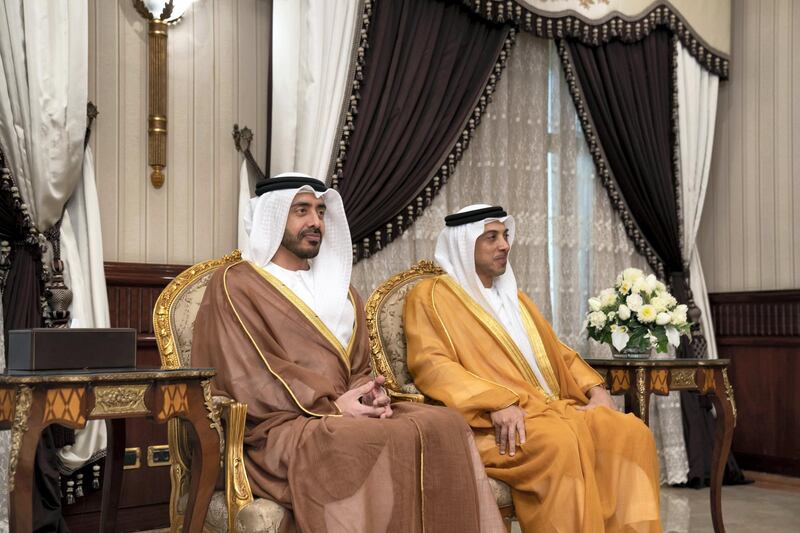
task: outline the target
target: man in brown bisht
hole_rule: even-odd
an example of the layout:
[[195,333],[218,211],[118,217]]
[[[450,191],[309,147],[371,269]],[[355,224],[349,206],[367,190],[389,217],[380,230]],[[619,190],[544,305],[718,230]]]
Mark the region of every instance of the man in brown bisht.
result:
[[437,242],[435,258],[447,274],[419,282],[406,298],[404,321],[408,350],[408,366],[420,391],[460,412],[474,431],[476,443],[489,476],[510,484],[517,517],[524,532],[659,532],[659,473],[654,441],[649,429],[632,414],[619,414],[602,384],[604,380],[573,351],[562,343],[530,299],[519,290],[507,257],[514,237],[514,220],[501,208],[481,204],[467,207],[445,219],[446,225]]
[[260,182],[250,206],[249,242],[243,249],[244,260],[219,270],[211,279],[195,322],[193,345],[194,363],[216,368],[212,391],[248,404],[244,463],[254,495],[271,499],[293,510],[293,519],[284,520],[283,529],[314,533],[332,532],[500,532],[505,530],[470,430],[457,413],[444,408],[408,403],[391,404],[382,386],[383,378],[370,377],[369,346],[362,300],[350,286],[352,246],[340,195],[312,177],[291,173]]

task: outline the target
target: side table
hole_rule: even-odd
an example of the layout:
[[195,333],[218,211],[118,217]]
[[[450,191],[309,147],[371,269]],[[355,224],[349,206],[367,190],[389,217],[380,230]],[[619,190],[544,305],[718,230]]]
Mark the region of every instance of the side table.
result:
[[721,488],[725,465],[729,454],[737,414],[733,390],[727,375],[728,359],[587,359],[588,363],[604,377],[606,387],[612,395],[625,395],[625,411],[633,413],[649,425],[649,406],[651,394],[666,395],[673,391],[695,391],[702,395],[708,395],[716,410],[717,420],[712,462],[710,497],[712,520],[715,533],[724,533],[721,500]]
[[46,426],[56,423],[76,429],[85,427],[87,420],[105,419],[108,427],[107,455],[101,507],[101,532],[116,532],[116,517],[121,487],[125,441],[125,418],[148,418],[161,423],[177,417],[188,422],[191,443],[194,451],[190,475],[191,485],[183,528],[185,532],[200,532],[220,468],[220,422],[211,402],[210,381],[215,372],[211,369],[178,369],[174,370],[107,370],[52,372],[11,372],[0,375],[0,429],[11,429],[11,445],[9,462],[10,528],[11,532],[29,532],[32,528],[32,488],[35,451],[42,431]]

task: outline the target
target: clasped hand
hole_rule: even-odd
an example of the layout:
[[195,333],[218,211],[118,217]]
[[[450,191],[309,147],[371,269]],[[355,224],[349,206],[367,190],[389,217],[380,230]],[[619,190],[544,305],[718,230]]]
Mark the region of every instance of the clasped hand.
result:
[[343,415],[355,417],[390,418],[393,412],[390,404],[390,400],[383,387],[385,380],[384,376],[378,376],[377,378],[346,392],[336,399],[335,403]]
[[495,430],[496,442],[500,450],[500,455],[504,454],[508,451],[509,456],[515,456],[517,443],[516,438],[519,437],[519,445],[524,444],[526,440],[525,423],[524,424],[525,413],[523,409],[516,405],[510,406],[490,413],[490,417]]

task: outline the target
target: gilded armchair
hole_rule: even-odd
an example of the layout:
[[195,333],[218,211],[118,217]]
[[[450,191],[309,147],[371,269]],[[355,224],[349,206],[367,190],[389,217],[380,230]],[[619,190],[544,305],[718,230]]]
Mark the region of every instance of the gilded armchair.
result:
[[[214,491],[204,525],[204,532],[257,531],[271,533],[277,531],[287,511],[277,503],[264,499],[254,499],[244,470],[243,443],[247,405],[224,397],[206,398],[213,406],[222,422],[221,447],[224,477],[224,490]],[[191,353],[194,322],[207,285],[213,273],[219,268],[241,259],[238,250],[221,258],[199,263],[184,271],[168,284],[156,300],[153,317],[154,329],[163,368],[191,367]],[[188,491],[188,474],[191,460],[187,431],[181,422],[176,419],[169,422],[168,437],[171,467],[170,525],[173,532],[181,529]]]
[[[370,341],[372,363],[375,371],[385,377],[388,392],[393,398],[432,402],[421,394],[414,384],[406,363],[406,344],[403,326],[403,306],[406,295],[420,280],[445,273],[433,262],[422,260],[407,270],[399,273],[384,282],[374,290],[366,302],[366,315]],[[510,532],[511,522],[514,518],[514,511],[510,487],[504,483],[490,478],[490,482],[506,527]]]

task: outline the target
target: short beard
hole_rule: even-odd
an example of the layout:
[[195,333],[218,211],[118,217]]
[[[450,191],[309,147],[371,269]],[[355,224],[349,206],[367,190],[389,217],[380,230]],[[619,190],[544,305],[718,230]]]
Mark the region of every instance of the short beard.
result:
[[322,234],[319,230],[310,229],[301,231],[295,236],[290,235],[288,232],[285,232],[282,240],[281,245],[300,259],[310,259],[314,258],[319,254],[321,243],[321,238],[319,244],[312,248],[303,248],[302,244],[304,236],[311,233]]

